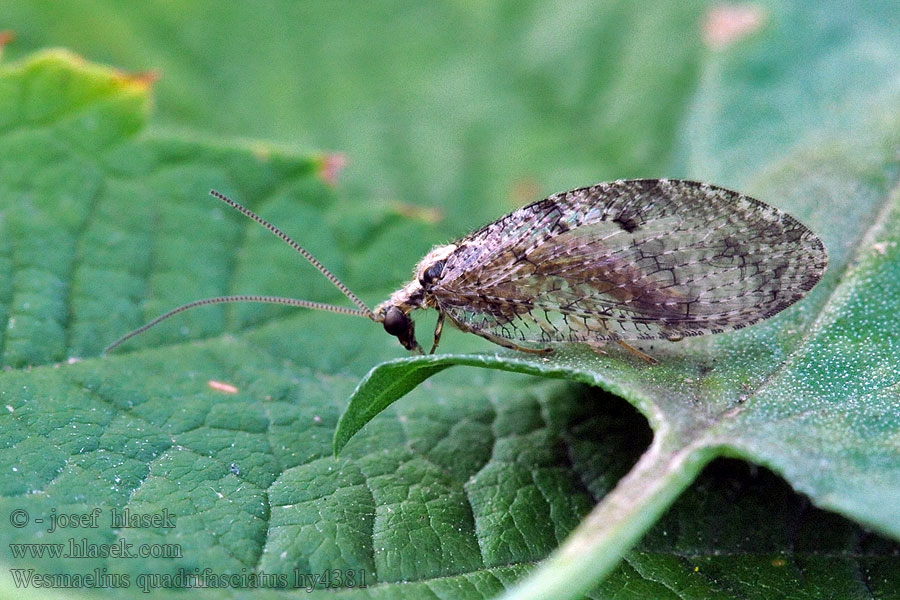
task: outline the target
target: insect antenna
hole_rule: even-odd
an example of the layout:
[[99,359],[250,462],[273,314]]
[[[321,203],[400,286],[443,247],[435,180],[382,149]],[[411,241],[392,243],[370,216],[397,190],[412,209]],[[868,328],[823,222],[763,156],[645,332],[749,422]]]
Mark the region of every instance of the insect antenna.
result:
[[265,303],[286,305],[325,311],[361,317],[370,318],[370,315],[361,310],[322,303],[291,298],[271,296],[253,295],[236,295],[230,296],[214,297],[191,302],[175,308],[121,337],[104,349],[103,354],[108,353],[128,340],[146,331],[164,321],[182,312],[196,307],[215,304],[246,302],[253,303]]
[[194,301],[175,308],[121,337],[105,348],[103,354],[108,353],[128,340],[146,331],[164,321],[184,311],[201,306],[216,304],[245,302],[278,304],[331,312],[376,320],[373,311],[344,284],[309,252],[277,227],[250,210],[215,190],[211,190],[211,194],[265,227],[302,255],[352,301],[360,308],[357,309],[292,298],[260,295],[241,295],[214,297]]
[[277,227],[255,213],[216,190],[211,190],[210,194],[229,205],[263,226],[277,236],[305,258],[368,316],[374,320],[374,312],[331,272],[309,252]]

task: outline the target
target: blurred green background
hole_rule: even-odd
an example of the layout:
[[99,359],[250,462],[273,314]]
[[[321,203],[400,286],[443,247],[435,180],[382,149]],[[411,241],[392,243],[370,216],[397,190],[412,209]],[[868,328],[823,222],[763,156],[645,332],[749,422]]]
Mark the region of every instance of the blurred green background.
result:
[[611,178],[690,174],[690,169],[673,167],[681,125],[690,108],[705,53],[701,37],[703,2],[393,2],[154,2],[139,4],[98,1],[47,4],[0,1],[0,28],[14,30],[18,39],[6,49],[5,61],[48,46],[66,46],[88,59],[136,72],[151,71],[159,76],[151,131],[188,132],[225,143],[231,138],[262,139],[302,151],[332,151],[344,154],[349,164],[340,177],[339,194],[355,200],[440,207],[445,218],[441,227],[448,236],[460,235],[524,203],[561,190]]
[[[438,227],[450,238],[461,235],[513,208],[557,191],[613,178],[671,176],[702,178],[736,188],[748,183],[771,163],[814,135],[855,127],[878,96],[898,89],[895,63],[900,16],[895,2],[863,2],[849,10],[840,2],[738,4],[732,18],[738,25],[751,14],[748,30],[720,49],[703,42],[719,4],[697,1],[674,2],[586,1],[544,2],[352,2],[154,2],[131,4],[100,0],[58,3],[29,3],[0,0],[0,28],[14,31],[18,39],[6,49],[6,61],[49,46],[66,46],[91,60],[159,76],[151,132],[186,132],[217,141],[239,138],[273,141],[298,151],[340,151],[350,163],[340,176],[339,195],[362,202],[440,207],[445,218]],[[426,250],[438,238],[417,244]]]
[[5,50],[7,61],[48,46],[66,46],[90,59],[133,71],[152,71],[159,76],[152,130],[188,131],[212,139],[242,138],[271,140],[301,151],[343,152],[350,163],[341,176],[341,196],[371,201],[443,207],[445,234],[458,236],[514,207],[563,189],[621,177],[690,176],[738,187],[813,132],[853,127],[887,86],[896,91],[896,51],[900,18],[896,2],[856,2],[851,10],[837,1],[797,3],[764,2],[737,5],[760,16],[744,37],[718,51],[704,44],[704,27],[717,4],[705,2],[562,1],[444,2],[396,1],[261,2],[161,1],[127,5],[110,0],[50,3],[0,1],[0,28],[14,30],[18,39]]

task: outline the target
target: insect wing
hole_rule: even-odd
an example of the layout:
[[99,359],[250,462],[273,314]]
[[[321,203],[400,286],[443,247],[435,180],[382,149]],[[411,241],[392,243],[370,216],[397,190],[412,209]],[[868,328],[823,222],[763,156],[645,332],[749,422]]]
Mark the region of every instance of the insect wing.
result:
[[583,342],[685,337],[738,329],[772,316],[802,298],[820,279],[828,262],[824,246],[812,232],[787,213],[739,193],[706,184],[677,180],[624,180],[558,194],[514,212],[457,242],[459,248],[447,259],[440,281],[430,290],[439,308],[463,330],[525,343]]

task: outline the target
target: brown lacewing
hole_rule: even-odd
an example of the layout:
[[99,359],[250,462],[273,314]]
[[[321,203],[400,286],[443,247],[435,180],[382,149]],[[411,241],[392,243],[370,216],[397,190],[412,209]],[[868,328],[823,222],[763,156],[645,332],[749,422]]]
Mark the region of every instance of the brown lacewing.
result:
[[178,307],[114,342],[106,352],[181,311],[203,305],[236,302],[275,303],[365,317],[379,323],[408,350],[424,353],[415,336],[412,310],[434,307],[439,313],[431,353],[437,348],[446,318],[461,331],[474,333],[506,348],[542,354],[561,344],[616,342],[652,361],[625,341],[663,338],[673,340],[740,329],[777,314],[806,295],[824,275],[828,257],[820,239],[791,215],[745,195],[709,184],[683,180],[641,179],[610,182],[556,194],[517,210],[451,244],[435,247],[416,267],[414,279],[373,310],[297,242],[258,215],[214,190],[211,194],[267,228],[305,257],[359,308],[351,308],[298,299],[255,295],[228,296],[203,299]]

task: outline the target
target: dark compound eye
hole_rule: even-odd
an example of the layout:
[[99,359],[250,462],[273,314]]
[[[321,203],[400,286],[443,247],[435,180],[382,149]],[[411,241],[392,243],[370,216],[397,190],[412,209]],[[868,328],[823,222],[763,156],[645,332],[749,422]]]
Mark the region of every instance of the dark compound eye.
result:
[[440,278],[445,264],[445,260],[440,260],[431,265],[427,270],[425,270],[420,279],[420,283],[423,287],[431,285],[436,280]]
[[384,329],[390,334],[398,337],[407,332],[409,325],[409,318],[402,310],[392,305],[386,312],[383,322]]

